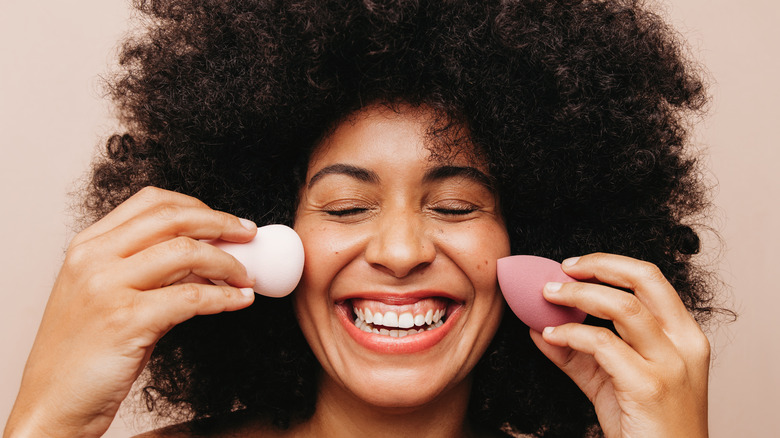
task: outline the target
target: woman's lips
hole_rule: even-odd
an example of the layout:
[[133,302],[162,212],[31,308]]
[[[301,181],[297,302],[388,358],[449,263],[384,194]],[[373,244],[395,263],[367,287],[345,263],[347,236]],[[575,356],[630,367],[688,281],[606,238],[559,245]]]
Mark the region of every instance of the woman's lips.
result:
[[335,304],[340,321],[351,337],[363,347],[380,353],[397,354],[409,354],[425,350],[434,346],[445,337],[452,327],[460,312],[462,305],[451,299],[438,296],[417,298],[408,296],[403,297],[393,296],[381,297],[373,296],[369,298],[360,297],[345,300]]

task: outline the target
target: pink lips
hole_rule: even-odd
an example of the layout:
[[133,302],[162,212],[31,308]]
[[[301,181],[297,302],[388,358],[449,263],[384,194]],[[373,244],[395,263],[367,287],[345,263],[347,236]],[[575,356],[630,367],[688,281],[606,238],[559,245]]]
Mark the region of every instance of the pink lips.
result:
[[[366,349],[385,354],[412,354],[426,350],[438,344],[451,330],[460,315],[462,306],[456,302],[447,298],[450,302],[447,309],[447,318],[444,324],[437,328],[419,333],[398,338],[363,331],[354,324],[355,317],[352,308],[351,299],[362,298],[400,305],[411,304],[417,300],[433,297],[429,292],[420,292],[397,295],[381,296],[374,294],[352,297],[336,304],[338,318],[351,338]],[[435,297],[442,297],[438,293]]]
[[564,283],[578,281],[563,272],[559,263],[555,261],[541,257],[522,255],[501,258],[497,262],[497,273],[499,285],[507,303],[512,310],[526,325],[535,330],[541,332],[545,327],[556,326],[571,322],[582,323],[586,317],[586,313],[578,309],[553,304],[545,300],[542,294],[542,289],[547,282],[559,282]]

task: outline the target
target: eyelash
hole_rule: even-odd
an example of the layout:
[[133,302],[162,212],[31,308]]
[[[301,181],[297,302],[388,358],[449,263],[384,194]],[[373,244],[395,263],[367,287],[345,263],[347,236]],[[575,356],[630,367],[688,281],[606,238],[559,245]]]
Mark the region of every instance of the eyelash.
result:
[[339,209],[327,210],[323,210],[326,214],[337,217],[341,217],[359,214],[365,212],[369,210],[368,208],[355,207],[353,208]]
[[457,216],[462,216],[467,215],[476,211],[476,207],[468,207],[464,208],[433,208],[432,210],[438,213],[446,215]]
[[[339,217],[343,217],[355,215],[367,212],[370,208],[358,207],[351,207],[351,208],[324,210],[325,213],[331,216]],[[464,216],[472,213],[478,209],[475,207],[466,207],[464,208],[432,208],[431,210],[437,213],[448,216]]]

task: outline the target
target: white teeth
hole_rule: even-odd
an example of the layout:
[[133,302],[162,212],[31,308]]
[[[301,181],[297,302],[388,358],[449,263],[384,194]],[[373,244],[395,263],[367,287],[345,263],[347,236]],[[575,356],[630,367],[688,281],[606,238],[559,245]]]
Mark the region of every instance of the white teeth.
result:
[[398,317],[397,313],[392,311],[389,311],[384,314],[381,325],[383,325],[389,327],[397,327],[399,326],[398,321]]
[[401,314],[398,318],[398,327],[400,328],[407,329],[415,326],[414,316],[410,312],[406,312]]
[[[378,311],[374,313],[368,308],[354,308],[355,317],[354,323],[359,329],[368,333],[394,337],[402,337],[417,334],[422,332],[440,327],[444,323],[443,319],[446,313],[446,309],[438,309],[434,311],[430,309],[424,314],[420,314],[414,315],[410,312],[404,312],[399,315],[393,311],[387,311],[384,315]],[[390,330],[385,327],[397,327],[402,330]],[[373,326],[378,326],[383,328],[377,328]],[[420,329],[415,329],[416,325]]]

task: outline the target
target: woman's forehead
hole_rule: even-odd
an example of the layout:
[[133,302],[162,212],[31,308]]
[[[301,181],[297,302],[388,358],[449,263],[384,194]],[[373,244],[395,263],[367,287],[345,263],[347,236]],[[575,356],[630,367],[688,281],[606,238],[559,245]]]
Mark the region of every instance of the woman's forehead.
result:
[[310,169],[328,164],[334,160],[356,160],[362,157],[371,156],[391,161],[414,154],[418,162],[424,162],[424,166],[469,166],[482,169],[486,168],[486,162],[470,139],[468,128],[465,124],[425,106],[414,106],[406,104],[395,104],[391,106],[380,104],[375,104],[355,112],[337,122],[314,148],[309,164]]

